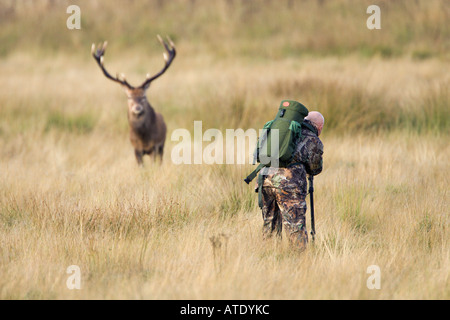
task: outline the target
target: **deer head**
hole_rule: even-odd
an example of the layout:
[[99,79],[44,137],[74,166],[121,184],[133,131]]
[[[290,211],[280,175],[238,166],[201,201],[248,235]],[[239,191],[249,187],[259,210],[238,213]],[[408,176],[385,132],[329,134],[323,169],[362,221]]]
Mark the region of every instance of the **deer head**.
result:
[[163,53],[165,64],[161,71],[151,77],[148,73],[145,81],[139,86],[135,87],[128,83],[124,74],[117,75],[114,77],[104,68],[104,56],[107,45],[106,41],[98,46],[92,45],[91,52],[95,60],[101,69],[104,75],[109,79],[120,84],[124,89],[127,95],[128,101],[128,118],[130,126],[130,138],[132,143],[135,148],[135,152],[138,163],[142,165],[142,156],[145,154],[151,154],[155,151],[162,156],[163,149],[166,132],[166,127],[163,119],[161,115],[155,112],[147,100],[146,95],[146,91],[150,86],[151,82],[161,76],[168,69],[176,55],[175,44],[168,38],[165,42],[158,34],[158,39],[167,51]]

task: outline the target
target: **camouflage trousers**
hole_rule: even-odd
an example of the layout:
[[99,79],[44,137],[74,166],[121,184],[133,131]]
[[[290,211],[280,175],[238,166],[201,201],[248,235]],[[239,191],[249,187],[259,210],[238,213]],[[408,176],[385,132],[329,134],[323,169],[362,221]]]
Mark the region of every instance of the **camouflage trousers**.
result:
[[306,228],[306,210],[307,208],[305,199],[307,195],[300,193],[294,189],[283,189],[272,186],[263,186],[262,191],[262,198],[263,202],[262,213],[264,223],[263,226],[263,236],[266,238],[271,236],[275,231],[278,236],[281,236],[283,226],[289,241],[301,249],[305,248],[308,241],[308,236]]

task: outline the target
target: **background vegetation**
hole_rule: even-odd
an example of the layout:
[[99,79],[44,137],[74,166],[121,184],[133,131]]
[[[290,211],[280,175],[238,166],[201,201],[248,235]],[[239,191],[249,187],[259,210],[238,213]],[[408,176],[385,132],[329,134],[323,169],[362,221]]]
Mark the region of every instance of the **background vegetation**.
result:
[[[14,1],[0,0],[0,241],[0,299],[115,299],[119,298],[184,299],[450,299],[450,261],[448,199],[449,120],[450,6],[449,1],[380,1],[382,30],[366,29],[366,9],[373,1],[272,1],[268,0],[166,1]],[[249,165],[174,165],[171,161],[171,133],[179,127],[193,131],[193,120],[203,120],[203,129],[259,128],[274,115],[280,99],[293,98],[324,114],[327,123],[321,137],[325,145],[325,171],[315,179],[316,227],[318,233],[315,244],[302,254],[287,245],[286,239],[263,241],[260,232],[262,221],[254,190],[242,181],[253,168]],[[167,120],[169,132],[164,163],[159,167],[146,160],[145,169],[137,168],[127,132],[126,99],[120,87],[104,78],[89,53],[92,42],[110,41],[104,62],[111,72],[125,72],[132,85],[143,81],[146,73],[156,73],[162,66],[162,49],[155,34],[169,35],[177,45],[178,54],[171,68],[148,91],[148,100]],[[79,4],[82,15],[81,30],[67,30],[67,5]],[[82,273],[82,290],[67,290],[67,266],[79,265]],[[366,285],[368,266],[381,266],[381,290],[369,290]]]

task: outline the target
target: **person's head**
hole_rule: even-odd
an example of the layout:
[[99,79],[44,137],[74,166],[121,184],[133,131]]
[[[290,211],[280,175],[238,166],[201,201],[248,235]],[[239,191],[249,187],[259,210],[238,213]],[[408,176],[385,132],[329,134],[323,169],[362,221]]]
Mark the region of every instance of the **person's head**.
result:
[[322,114],[320,112],[316,111],[311,111],[305,119],[310,121],[317,129],[318,131],[318,135],[320,135],[323,128],[324,122],[324,118]]

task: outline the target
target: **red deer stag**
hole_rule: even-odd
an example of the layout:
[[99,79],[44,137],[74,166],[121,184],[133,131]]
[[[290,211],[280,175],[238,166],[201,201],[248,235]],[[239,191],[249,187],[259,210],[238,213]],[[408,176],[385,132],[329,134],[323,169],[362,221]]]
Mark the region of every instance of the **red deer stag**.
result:
[[135,156],[138,164],[143,166],[143,156],[147,154],[152,155],[155,159],[158,154],[162,160],[167,128],[162,115],[156,112],[149,103],[146,97],[146,91],[149,87],[152,81],[158,78],[168,69],[176,55],[175,45],[168,37],[167,42],[162,40],[158,34],[159,40],[167,52],[162,55],[164,55],[165,65],[162,70],[153,76],[147,75],[147,79],[138,87],[134,87],[127,82],[125,75],[121,74],[114,77],[110,75],[104,66],[104,58],[107,42],[102,43],[96,48],[94,43],[92,46],[92,54],[94,58],[106,77],[120,84],[124,87],[128,100],[128,120],[130,128],[130,139],[135,151]]

